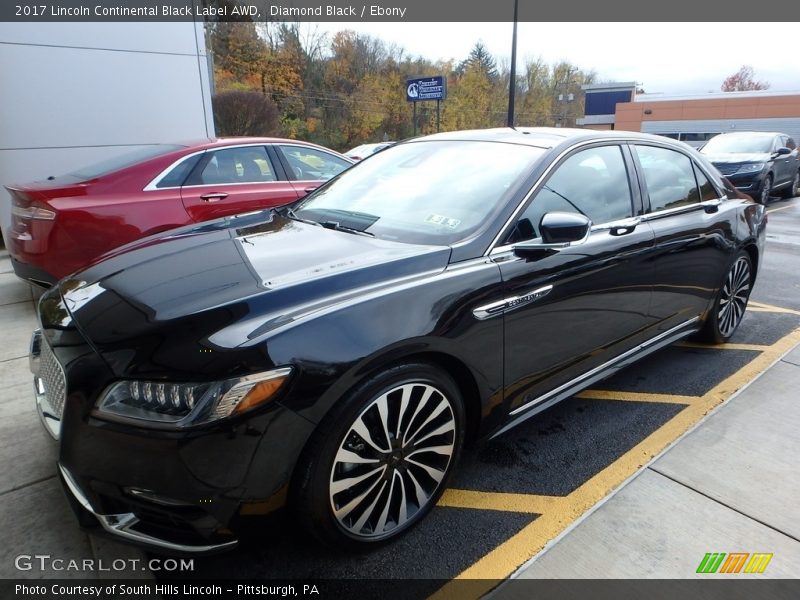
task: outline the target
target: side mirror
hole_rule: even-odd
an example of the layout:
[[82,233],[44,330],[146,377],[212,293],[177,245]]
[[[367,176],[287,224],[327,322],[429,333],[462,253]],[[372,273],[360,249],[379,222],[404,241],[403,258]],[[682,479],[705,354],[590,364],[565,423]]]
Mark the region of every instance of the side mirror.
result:
[[542,239],[545,244],[563,244],[568,245],[583,241],[588,236],[591,225],[590,219],[584,215],[576,213],[558,212],[551,212],[545,214],[542,218],[540,224],[540,231]]
[[791,150],[787,147],[781,147],[779,148],[778,148],[775,154],[779,156],[791,154]]
[[560,249],[584,242],[588,237],[591,226],[591,220],[584,215],[576,213],[558,212],[549,212],[542,217],[539,227],[541,238],[524,242],[514,245],[513,250],[516,255],[523,258],[534,258],[549,254]]

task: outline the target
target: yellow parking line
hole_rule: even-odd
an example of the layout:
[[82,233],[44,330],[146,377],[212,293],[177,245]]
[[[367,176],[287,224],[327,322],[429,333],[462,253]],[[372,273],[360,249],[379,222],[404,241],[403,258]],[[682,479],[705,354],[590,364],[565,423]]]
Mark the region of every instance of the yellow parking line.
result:
[[[639,470],[667,446],[693,426],[709,412],[800,342],[800,327],[782,338],[757,356],[740,370],[724,380],[703,396],[690,404],[666,423],[620,457],[613,463],[585,482],[566,497],[563,502],[555,502],[552,510],[546,511],[516,534],[495,548],[458,575],[457,580],[469,579],[484,580],[476,583],[475,594],[481,595],[491,590],[499,581],[508,577],[523,563],[539,552],[549,540],[553,539],[575,520]],[[457,583],[450,581],[430,597],[436,600],[455,598],[458,590]]]
[[713,344],[706,344],[694,342],[684,342],[676,342],[674,346],[678,347],[689,348],[711,349],[718,350],[741,350],[756,351],[760,352],[769,349],[769,345],[735,343]]
[[702,399],[698,396],[692,396],[652,393],[631,392],[599,390],[588,389],[577,393],[575,397],[582,399],[612,400],[639,402],[669,403],[684,404],[690,404]]
[[766,211],[767,213],[771,213],[790,208],[794,208],[797,204],[791,204],[787,206],[773,208]]
[[565,497],[512,493],[487,492],[459,489],[447,489],[437,504],[446,507],[479,509],[510,512],[533,513],[540,514],[553,509],[565,501]]
[[791,314],[800,316],[800,311],[788,308],[784,308],[759,302],[749,301],[747,310],[754,310],[760,312],[771,312]]

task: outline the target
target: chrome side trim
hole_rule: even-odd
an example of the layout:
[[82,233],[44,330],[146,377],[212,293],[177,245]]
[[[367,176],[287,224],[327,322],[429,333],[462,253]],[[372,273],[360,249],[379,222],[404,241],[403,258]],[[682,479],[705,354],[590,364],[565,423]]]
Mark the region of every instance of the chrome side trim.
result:
[[59,470],[68,489],[82,507],[94,515],[103,528],[110,534],[135,542],[174,551],[192,553],[202,553],[219,550],[235,546],[239,542],[235,540],[221,544],[207,545],[188,545],[176,543],[136,531],[132,529],[139,522],[139,518],[133,513],[124,513],[107,515],[99,514],[92,506],[89,500],[83,493],[77,483],[66,468],[59,464]]
[[692,212],[702,209],[714,208],[720,206],[727,199],[726,195],[720,198],[706,201],[698,202],[692,204],[645,214],[641,216],[641,220],[645,222],[660,218]]
[[508,413],[512,416],[521,413],[582,382],[624,360],[656,344],[661,341],[699,321],[700,317],[696,316],[670,329],[608,361],[584,373],[572,380],[567,382],[545,394],[536,398]]
[[552,285],[547,285],[520,295],[510,297],[488,304],[478,307],[473,310],[473,316],[479,320],[485,320],[492,317],[501,315],[510,310],[518,308],[541,298],[549,294],[553,287]]

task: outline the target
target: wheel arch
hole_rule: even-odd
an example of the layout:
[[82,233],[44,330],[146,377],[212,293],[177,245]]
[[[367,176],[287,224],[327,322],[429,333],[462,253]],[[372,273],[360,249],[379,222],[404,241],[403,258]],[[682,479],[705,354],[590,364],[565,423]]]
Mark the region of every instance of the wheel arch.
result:
[[749,256],[751,261],[752,273],[752,280],[754,284],[758,275],[759,267],[759,261],[760,257],[757,245],[754,240],[749,240],[751,241],[746,242],[742,248],[743,250],[747,252]]

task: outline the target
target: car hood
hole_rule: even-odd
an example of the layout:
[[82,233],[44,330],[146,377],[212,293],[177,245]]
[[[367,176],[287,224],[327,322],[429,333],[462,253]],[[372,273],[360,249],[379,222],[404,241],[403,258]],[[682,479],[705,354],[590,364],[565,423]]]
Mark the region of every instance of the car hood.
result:
[[740,163],[751,162],[768,162],[772,156],[768,153],[723,153],[719,154],[703,154],[707,159],[715,165],[720,164]]
[[102,262],[59,282],[64,302],[83,334],[98,351],[108,357],[114,354],[114,371],[130,373],[131,358],[120,354],[148,347],[162,355],[160,363],[171,363],[170,352],[193,353],[236,347],[305,316],[395,281],[445,269],[450,255],[449,247],[404,244],[322,228],[264,211],[174,230],[165,235],[146,238],[105,256]]

